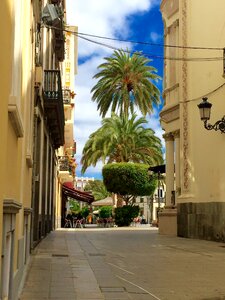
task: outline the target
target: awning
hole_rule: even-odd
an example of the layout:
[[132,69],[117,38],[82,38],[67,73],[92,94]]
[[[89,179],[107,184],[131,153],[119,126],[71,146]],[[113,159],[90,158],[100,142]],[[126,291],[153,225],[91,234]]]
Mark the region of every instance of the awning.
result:
[[86,202],[87,203],[91,204],[94,200],[94,198],[90,193],[86,192],[80,191],[74,188],[72,182],[65,182],[62,186],[62,191],[64,195],[72,198],[78,201]]
[[91,205],[96,206],[112,206],[114,205],[112,197],[107,197],[104,199],[100,200],[93,202],[93,204]]

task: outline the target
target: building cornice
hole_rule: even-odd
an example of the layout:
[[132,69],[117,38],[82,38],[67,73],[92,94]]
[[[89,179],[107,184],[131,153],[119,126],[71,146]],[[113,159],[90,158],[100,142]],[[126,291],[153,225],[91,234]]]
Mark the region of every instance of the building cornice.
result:
[[4,199],[3,202],[3,213],[6,214],[17,214],[22,207],[22,204],[17,201],[13,199]]
[[176,84],[168,88],[164,89],[164,90],[162,94],[162,95],[164,99],[166,95],[172,91],[178,88],[179,88],[179,83],[176,83]]
[[24,207],[24,215],[30,215],[33,211],[33,209],[28,207]]
[[179,109],[179,104],[175,104],[175,105],[168,107],[164,107],[162,111],[161,110],[160,115],[161,121],[162,121],[166,123],[172,122],[173,121],[179,119],[180,110]]
[[[165,14],[167,18],[169,18],[176,13],[179,9],[179,0],[163,0],[161,3],[160,7],[160,11],[164,14]],[[166,8],[167,3],[168,5]]]

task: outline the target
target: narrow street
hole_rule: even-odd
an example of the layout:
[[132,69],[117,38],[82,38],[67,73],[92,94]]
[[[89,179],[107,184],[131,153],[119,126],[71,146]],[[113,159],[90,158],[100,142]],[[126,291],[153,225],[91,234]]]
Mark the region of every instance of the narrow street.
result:
[[50,299],[75,299],[80,300],[99,299],[124,299],[149,300],[153,299],[164,300],[200,300],[225,299],[225,288],[224,284],[225,272],[225,244],[212,242],[188,239],[158,235],[157,229],[144,227],[131,228],[79,229],[63,229],[53,232],[39,244],[34,255],[32,255],[31,267],[29,271],[23,292],[20,298],[21,300]]

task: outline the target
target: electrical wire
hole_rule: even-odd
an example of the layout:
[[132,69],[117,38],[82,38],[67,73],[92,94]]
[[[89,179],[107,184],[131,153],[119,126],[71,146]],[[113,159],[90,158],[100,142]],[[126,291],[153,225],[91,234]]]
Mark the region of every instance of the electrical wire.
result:
[[[109,40],[123,42],[137,44],[145,45],[162,47],[169,48],[189,49],[198,50],[224,50],[224,48],[218,47],[207,47],[189,46],[172,45],[164,44],[159,44],[150,42],[138,41],[129,40],[113,38],[102,36],[90,34],[80,32],[76,32],[68,31],[77,35],[82,36],[94,37],[96,38]],[[66,29],[65,31],[67,31]]]
[[[44,26],[49,29],[54,29],[60,31],[67,32],[75,35],[81,39],[113,50],[122,50],[118,48],[118,47],[94,40],[84,36],[87,36],[105,39],[122,42],[128,42],[132,43],[149,45],[156,46],[169,47],[181,49],[203,50],[217,50],[224,51],[224,48],[203,47],[183,46],[167,45],[150,43],[146,42],[138,42],[118,39],[100,36],[82,33],[78,33],[78,32],[66,29],[60,29],[60,28],[48,25],[45,24]],[[139,51],[127,50],[123,49],[124,52],[131,53],[135,53],[141,55],[143,55],[152,59],[159,59],[163,60],[180,61],[199,62],[212,61],[220,61],[224,60],[224,57],[173,57],[154,54],[141,51]]]
[[199,100],[203,98],[204,97],[209,96],[213,94],[224,86],[225,86],[225,83],[222,84],[213,90],[205,94],[200,97],[195,97],[197,98],[190,99],[186,101],[179,101],[179,103],[185,103]]
[[[50,29],[61,30],[61,31],[71,33],[82,39],[95,44],[109,48],[113,50],[119,50],[117,47],[93,40],[87,37],[92,37],[96,38],[109,40],[123,42],[139,44],[145,45],[165,47],[172,48],[184,49],[199,50],[217,50],[224,51],[225,49],[225,48],[213,47],[206,47],[184,46],[179,46],[164,44],[157,44],[148,42],[138,41],[127,40],[105,37],[106,36],[101,36],[83,33],[79,32],[79,33],[71,30],[65,29],[60,29],[57,27],[45,25],[45,27]],[[148,57],[159,59],[169,60],[188,61],[217,61],[224,60],[224,57],[219,57],[197,58],[190,58],[170,57],[157,55],[149,53],[133,51],[131,50],[122,50],[125,52],[130,53],[134,53],[147,56]],[[225,82],[213,90],[205,94],[200,97],[193,98],[186,101],[179,101],[179,103],[185,103],[199,100],[203,97],[208,96],[214,93],[220,89],[224,86],[225,86]]]
[[[204,57],[200,58],[196,57],[196,58],[191,57],[193,58],[176,57],[162,56],[154,54],[141,51],[142,52],[139,52],[140,55],[144,55],[147,57],[149,57],[155,59],[169,60],[180,61],[193,61],[193,62],[197,61],[201,62],[202,61],[220,61],[224,59],[223,57]],[[117,47],[100,42],[92,40],[88,38],[81,36],[78,34],[76,34],[78,37],[89,42],[102,46],[115,50],[120,50]],[[123,49],[124,52],[130,53],[134,53],[138,54],[138,51],[128,50]]]
[[[179,46],[163,44],[158,44],[147,42],[139,41],[125,40],[95,35],[78,32],[68,31],[70,30],[64,30],[71,33],[72,33],[76,35],[80,38],[96,44],[104,46],[110,48],[114,50],[118,50],[118,48],[114,46],[105,44],[100,42],[94,41],[86,37],[92,37],[109,40],[115,41],[132,43],[145,45],[156,46],[172,48],[186,49],[201,50],[217,50],[224,51],[224,48],[214,47],[205,47],[183,46]],[[154,55],[154,54],[145,53],[145,55],[148,55],[155,58],[172,60],[176,60],[197,61],[205,61],[224,60],[224,57],[199,58],[175,58],[163,56]],[[209,96],[225,86],[225,82],[213,90],[205,94],[200,97],[193,98],[186,101],[179,101],[179,103],[185,103],[189,102],[196,101],[202,98],[202,97]],[[134,53],[135,53],[135,51],[125,50],[124,49],[125,52]]]

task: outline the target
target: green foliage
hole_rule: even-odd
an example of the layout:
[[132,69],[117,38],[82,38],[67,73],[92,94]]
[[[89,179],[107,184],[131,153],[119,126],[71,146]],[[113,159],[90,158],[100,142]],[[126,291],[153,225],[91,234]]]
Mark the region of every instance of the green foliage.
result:
[[69,200],[69,204],[71,212],[76,213],[78,213],[80,210],[80,205],[77,201],[71,200]]
[[102,117],[104,117],[110,108],[112,112],[119,111],[121,117],[124,113],[127,118],[130,111],[132,114],[136,106],[141,112],[144,115],[153,111],[153,104],[159,105],[160,100],[158,88],[152,83],[157,81],[160,77],[154,73],[158,71],[153,67],[149,65],[150,60],[137,52],[133,54],[120,50],[115,50],[111,57],[106,57],[104,62],[98,66],[99,72],[93,77],[98,80],[97,84],[92,89],[93,95],[92,100],[98,103],[97,107]]
[[149,196],[153,194],[156,187],[157,182],[155,177],[149,177],[148,170],[149,166],[148,165],[133,163],[111,163],[113,164],[108,164],[103,167],[103,180],[106,187],[108,191],[122,195],[143,196],[147,195]]
[[150,128],[146,128],[147,121],[144,117],[138,118],[136,114],[132,114],[129,120],[124,114],[121,118],[113,113],[111,118],[106,118],[102,120],[102,126],[98,130],[91,134],[84,147],[81,161],[82,165],[82,173],[91,165],[95,166],[101,159],[104,163],[119,162],[126,162],[143,163],[151,165],[158,165],[163,163],[162,152],[162,147],[160,139],[156,137],[154,131]]
[[110,206],[102,206],[99,211],[99,217],[102,218],[108,218],[112,216],[112,207]]
[[103,199],[111,195],[112,194],[108,192],[102,180],[95,180],[93,181],[89,181],[86,185],[84,189],[86,191],[91,191],[96,201],[99,200]]
[[82,208],[81,213],[81,214],[83,218],[87,218],[87,216],[88,216],[90,212],[89,208],[85,206],[85,207]]
[[119,207],[115,208],[115,224],[119,226],[129,226],[134,218],[138,216],[139,212],[139,206],[129,206],[125,205],[127,206]]

